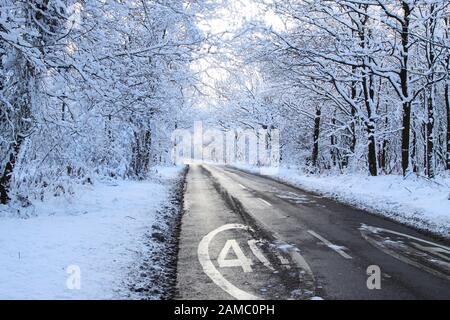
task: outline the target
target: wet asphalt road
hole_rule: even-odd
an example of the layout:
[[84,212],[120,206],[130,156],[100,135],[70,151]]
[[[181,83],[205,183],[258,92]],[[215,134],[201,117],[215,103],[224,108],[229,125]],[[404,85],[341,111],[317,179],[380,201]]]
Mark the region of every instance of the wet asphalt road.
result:
[[185,196],[184,215],[181,228],[177,283],[178,298],[183,299],[397,299],[450,299],[450,250],[448,242],[438,241],[400,224],[386,220],[380,217],[292,187],[265,177],[230,168],[206,165],[191,165],[188,173]]

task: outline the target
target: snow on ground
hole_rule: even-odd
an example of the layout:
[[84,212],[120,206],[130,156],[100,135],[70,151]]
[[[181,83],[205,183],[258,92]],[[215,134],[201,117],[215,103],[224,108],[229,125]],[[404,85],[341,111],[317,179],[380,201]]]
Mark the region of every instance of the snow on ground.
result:
[[438,177],[432,180],[414,175],[410,175],[405,178],[398,175],[390,175],[373,177],[362,174],[320,175],[306,174],[298,169],[281,167],[273,171],[261,171],[260,168],[240,164],[232,166],[255,173],[260,173],[271,176],[279,180],[292,184],[309,191],[315,192],[362,209],[386,216],[419,229],[425,230],[446,238],[450,238],[450,178]]
[[[0,209],[0,299],[120,299],[129,295],[128,285],[130,269],[140,252],[147,249],[149,239],[145,235],[162,213],[158,210],[167,203],[170,197],[170,191],[180,175],[182,168],[159,168],[152,179],[140,182],[132,181],[112,181],[77,187],[75,197],[54,197],[46,201],[34,203],[36,216],[26,219],[14,218],[3,205]],[[81,288],[72,290],[67,287],[76,287],[77,273],[67,274],[68,269],[72,272],[80,271]]]

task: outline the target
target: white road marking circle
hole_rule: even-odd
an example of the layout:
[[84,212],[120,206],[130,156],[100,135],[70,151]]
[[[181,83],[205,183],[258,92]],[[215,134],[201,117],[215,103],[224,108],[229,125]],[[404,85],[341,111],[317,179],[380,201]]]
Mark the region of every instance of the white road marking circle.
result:
[[[257,296],[240,289],[224,278],[220,271],[214,265],[209,254],[209,247],[211,242],[216,235],[224,231],[235,229],[250,231],[254,231],[249,227],[242,224],[226,224],[212,231],[202,238],[199,244],[197,253],[199,261],[206,275],[217,285],[223,290],[238,300],[258,300],[263,299]],[[244,255],[236,240],[231,239],[226,242],[224,247],[219,254],[218,263],[220,267],[229,267],[231,266],[242,267],[244,272],[252,272],[251,265],[254,263]],[[279,242],[275,247],[289,254],[293,262],[309,276],[314,283],[314,277],[308,264],[296,248],[283,242]],[[256,240],[252,239],[248,243],[251,250],[257,259],[273,273],[273,267],[256,245]],[[229,250],[233,250],[238,259],[226,259]],[[280,259],[281,255],[278,254],[278,258],[287,269],[289,266],[289,261],[286,259],[285,263]]]
[[198,248],[198,257],[199,261],[202,266],[205,273],[210,277],[213,282],[226,292],[235,298],[239,300],[260,300],[261,298],[246,292],[238,288],[228,281],[223,276],[216,268],[212,262],[209,253],[209,245],[212,240],[215,236],[221,232],[228,230],[234,229],[238,229],[249,230],[249,227],[241,224],[228,224],[214,230],[204,237],[200,242]]

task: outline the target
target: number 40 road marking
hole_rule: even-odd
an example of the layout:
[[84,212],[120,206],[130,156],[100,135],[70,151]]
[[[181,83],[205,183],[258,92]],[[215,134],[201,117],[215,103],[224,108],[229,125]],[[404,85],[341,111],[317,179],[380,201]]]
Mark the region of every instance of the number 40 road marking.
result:
[[[212,231],[202,238],[198,246],[197,252],[199,261],[206,275],[217,285],[236,299],[245,300],[251,300],[260,299],[259,297],[240,289],[227,280],[217,269],[211,260],[209,252],[211,243],[215,236],[222,232],[235,229],[245,231],[253,231],[250,227],[240,224],[226,224]],[[219,255],[218,260],[219,267],[233,267],[238,266],[242,268],[244,272],[252,272],[253,261],[246,257],[238,243],[235,239],[230,239],[225,244]],[[270,270],[274,270],[265,256],[257,245],[257,240],[249,240],[248,244],[254,256]],[[295,263],[314,279],[312,272],[305,260],[296,250],[290,249],[289,254]],[[276,254],[282,265],[287,269],[289,268],[289,261],[276,252]],[[237,259],[226,259],[230,250],[233,250]]]
[[[242,267],[243,271],[247,273],[253,271],[251,266],[254,264],[252,260],[246,257],[243,251],[235,239],[229,239],[225,244],[218,257],[218,263],[220,268],[229,267]],[[273,271],[275,270],[270,263],[261,250],[257,245],[257,240],[252,239],[247,242],[252,252],[257,259],[265,266],[269,269]],[[236,257],[236,259],[226,259],[231,248],[233,250]],[[278,257],[282,263],[288,267],[289,262],[280,255]]]

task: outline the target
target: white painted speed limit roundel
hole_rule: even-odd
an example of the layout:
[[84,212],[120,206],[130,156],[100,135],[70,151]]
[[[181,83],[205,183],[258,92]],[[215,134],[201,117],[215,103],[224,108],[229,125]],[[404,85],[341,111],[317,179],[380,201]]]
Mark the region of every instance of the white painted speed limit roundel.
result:
[[[295,247],[282,242],[278,242],[271,244],[264,240],[258,240],[250,238],[245,241],[245,247],[248,249],[249,257],[246,256],[241,246],[244,243],[240,243],[235,239],[227,239],[217,258],[217,262],[219,269],[226,268],[240,268],[243,274],[253,274],[249,277],[244,278],[248,280],[260,277],[268,279],[273,279],[274,274],[281,275],[280,272],[289,278],[298,275],[297,281],[310,279],[308,286],[314,286],[314,277],[311,270],[306,262]],[[226,279],[213,263],[209,254],[211,243],[215,236],[222,232],[235,229],[253,233],[255,232],[248,226],[241,224],[226,224],[214,230],[205,236],[200,242],[198,248],[198,255],[199,261],[206,275],[217,285],[223,290],[238,300],[251,300],[262,299],[257,296],[239,288]],[[281,295],[291,296],[292,292],[287,288],[296,282],[287,282],[291,285],[287,285]],[[259,290],[267,293],[267,289],[259,287]],[[280,297],[280,292],[279,290],[275,297]],[[304,291],[312,293],[315,289]],[[230,254],[233,258],[227,258]],[[270,288],[273,284],[268,283]],[[298,273],[299,269],[303,272]],[[299,290],[292,290],[296,292]]]
[[[227,224],[216,229],[211,232],[203,238],[199,244],[198,249],[198,255],[199,261],[202,266],[205,273],[210,277],[213,282],[226,292],[235,298],[239,300],[257,300],[261,298],[246,292],[238,288],[228,281],[223,276],[217,269],[212,262],[209,253],[209,245],[212,240],[215,236],[221,232],[229,230],[234,229],[250,230],[250,228],[244,225],[240,224]],[[237,260],[242,259],[242,256],[237,255]],[[236,248],[234,248],[235,252],[236,254]]]

